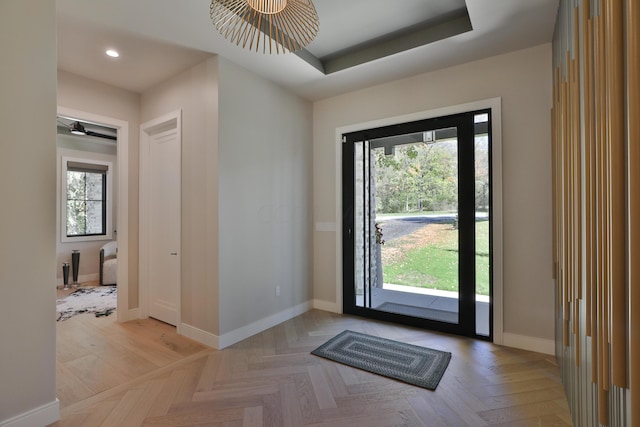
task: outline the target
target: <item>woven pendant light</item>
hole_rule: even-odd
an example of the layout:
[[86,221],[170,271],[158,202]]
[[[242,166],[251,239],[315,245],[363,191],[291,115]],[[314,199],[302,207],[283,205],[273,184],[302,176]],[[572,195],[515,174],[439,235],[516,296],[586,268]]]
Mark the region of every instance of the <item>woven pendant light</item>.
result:
[[313,41],[319,30],[318,16],[314,6],[312,0],[211,0],[210,15],[213,23],[223,36],[233,43],[251,50],[259,51],[261,46],[263,53],[273,53],[275,44],[275,53],[290,51],[294,52],[303,48]]

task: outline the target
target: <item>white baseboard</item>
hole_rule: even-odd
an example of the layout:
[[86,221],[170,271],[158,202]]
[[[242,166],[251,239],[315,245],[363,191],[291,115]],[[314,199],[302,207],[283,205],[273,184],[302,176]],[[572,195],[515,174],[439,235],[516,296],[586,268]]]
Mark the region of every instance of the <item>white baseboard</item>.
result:
[[[494,336],[494,343],[510,347],[551,355],[555,355],[555,342],[550,340],[510,333],[504,333],[499,337]],[[321,310],[340,314],[342,311],[337,303],[314,299],[313,302],[313,308]],[[499,343],[495,338],[501,338]]]
[[312,307],[311,302],[306,302],[272,315],[230,332],[222,335],[218,337],[218,345],[217,349],[222,349],[234,344],[247,338],[295,317],[309,311]]
[[123,310],[117,310],[117,316],[118,322],[126,322],[134,320],[140,319],[140,309],[138,308],[133,308],[135,309]]
[[59,420],[60,417],[59,402],[57,398],[55,401],[11,418],[4,421],[0,420],[0,427],[34,427],[46,426]]
[[140,314],[140,310],[139,308],[135,308],[133,309],[129,309],[127,312],[127,317],[128,321],[131,320],[136,320],[141,318]]
[[178,334],[185,336],[196,341],[213,348],[219,349],[219,338],[218,336],[200,329],[184,323],[180,323],[177,328]]
[[313,308],[325,311],[341,314],[342,312],[341,308],[339,307],[337,303],[314,299],[313,302]]
[[[95,274],[79,275],[78,278],[78,282],[80,283],[98,281],[99,279],[99,273],[93,273]],[[62,277],[58,277],[60,278],[57,278],[57,286],[61,287],[64,286],[64,280]],[[71,275],[69,278],[69,286],[71,286],[73,281]]]
[[509,347],[521,349],[551,355],[555,355],[555,341],[546,339],[515,334],[505,332],[503,335],[503,345]]
[[219,350],[225,348],[245,339],[297,316],[311,309],[311,303],[304,303],[299,305],[275,314],[220,336],[205,331],[190,325],[181,322],[177,329],[178,333],[203,344]]

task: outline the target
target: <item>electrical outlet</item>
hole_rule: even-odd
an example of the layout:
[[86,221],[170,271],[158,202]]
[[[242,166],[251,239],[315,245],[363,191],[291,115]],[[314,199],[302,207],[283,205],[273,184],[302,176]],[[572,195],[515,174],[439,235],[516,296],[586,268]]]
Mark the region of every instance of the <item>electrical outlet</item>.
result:
[[276,286],[275,291],[275,296],[280,296],[280,286]]

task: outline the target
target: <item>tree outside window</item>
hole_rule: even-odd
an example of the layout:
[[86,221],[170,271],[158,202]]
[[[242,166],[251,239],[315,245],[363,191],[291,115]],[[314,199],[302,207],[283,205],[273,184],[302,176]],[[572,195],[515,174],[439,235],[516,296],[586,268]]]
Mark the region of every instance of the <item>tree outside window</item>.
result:
[[107,183],[108,165],[88,163],[75,161],[66,161],[66,237],[103,236],[107,235]]

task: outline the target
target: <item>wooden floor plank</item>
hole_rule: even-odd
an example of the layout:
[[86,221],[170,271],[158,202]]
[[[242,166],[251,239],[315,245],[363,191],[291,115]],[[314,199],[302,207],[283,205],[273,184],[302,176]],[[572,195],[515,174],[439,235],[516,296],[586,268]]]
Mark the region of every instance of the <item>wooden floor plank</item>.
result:
[[303,425],[303,420],[299,405],[296,383],[294,382],[285,382],[280,385],[280,391],[282,408],[281,409],[283,416],[283,427],[294,427]]
[[532,419],[538,419],[547,416],[554,415],[563,411],[563,408],[554,401],[539,402],[513,406],[486,411],[479,413],[480,417],[485,420],[488,424],[511,423],[518,421]]
[[248,407],[244,409],[243,420],[242,427],[263,427],[263,410],[261,406],[256,407]]
[[160,391],[148,412],[148,417],[155,417],[167,414],[172,404],[175,400],[176,395],[186,375],[186,371],[183,369],[177,369],[171,373],[164,383],[161,391]]
[[147,388],[142,387],[130,390],[129,390],[117,404],[113,410],[109,414],[103,423],[104,425],[115,426],[121,426],[130,423],[130,425],[139,425],[140,423],[137,419],[130,420],[135,417],[135,413],[140,399],[144,394]]
[[308,369],[310,380],[320,409],[337,408],[336,403],[331,390],[327,381],[327,377],[322,367],[320,366],[310,366]]
[[87,416],[85,420],[81,423],[75,426],[90,427],[98,427],[102,426],[104,421],[114,410],[119,403],[120,399],[115,399],[113,400],[107,400],[103,401],[86,411],[85,413]]

